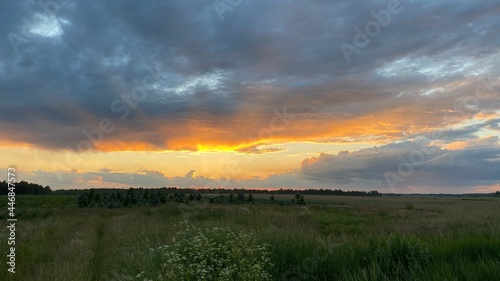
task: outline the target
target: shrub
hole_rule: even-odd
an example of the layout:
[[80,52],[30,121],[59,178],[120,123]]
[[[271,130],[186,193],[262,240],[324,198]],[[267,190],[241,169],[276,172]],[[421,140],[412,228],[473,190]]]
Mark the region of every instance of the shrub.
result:
[[161,246],[156,249],[150,249],[156,259],[160,261],[160,267],[151,274],[144,272],[138,273],[137,278],[145,280],[152,280],[151,275],[160,280],[174,280],[178,281],[197,280],[240,280],[244,281],[265,280],[272,280],[271,275],[265,270],[271,267],[268,249],[269,245],[265,244],[259,245],[252,236],[242,232],[236,233],[228,228],[221,228],[217,227],[202,229],[185,222],[186,229],[176,233],[170,244]]

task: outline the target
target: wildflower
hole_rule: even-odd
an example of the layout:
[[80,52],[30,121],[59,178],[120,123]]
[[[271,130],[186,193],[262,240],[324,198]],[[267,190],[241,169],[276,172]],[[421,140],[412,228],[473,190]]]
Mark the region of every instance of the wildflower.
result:
[[[161,261],[156,273],[150,275],[157,276],[157,280],[229,280],[255,281],[260,280],[272,280],[272,276],[267,271],[271,266],[268,249],[271,245],[265,244],[259,245],[252,236],[242,232],[235,233],[231,229],[215,227],[204,229],[191,225],[187,222],[179,223],[185,226],[185,230],[177,232],[170,244],[159,247],[154,253]],[[144,274],[139,274],[137,278],[144,277]]]

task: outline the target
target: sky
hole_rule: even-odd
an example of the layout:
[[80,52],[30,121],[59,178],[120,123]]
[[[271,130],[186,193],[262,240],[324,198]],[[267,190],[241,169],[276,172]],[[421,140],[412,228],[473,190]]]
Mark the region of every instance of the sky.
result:
[[500,190],[500,1],[351,1],[299,0],[87,1],[57,0],[25,1],[0,2],[1,33],[0,55],[0,180],[6,180],[8,167],[15,166],[17,179],[48,185],[54,189],[115,187],[260,188],[326,188],[403,193],[449,193],[488,192]]

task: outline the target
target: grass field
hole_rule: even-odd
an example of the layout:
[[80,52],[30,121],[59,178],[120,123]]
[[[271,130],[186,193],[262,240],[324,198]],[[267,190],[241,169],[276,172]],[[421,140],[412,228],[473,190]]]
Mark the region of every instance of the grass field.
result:
[[[142,207],[111,209],[78,209],[75,197],[53,196],[17,196],[19,220],[16,225],[16,274],[7,273],[8,229],[4,227],[0,233],[2,270],[0,280],[139,280],[136,276],[142,271],[156,277],[162,261],[149,249],[172,244],[171,239],[186,227],[182,220],[202,230],[217,227],[226,228],[249,235],[256,241],[243,246],[250,249],[267,243],[270,262],[262,269],[272,275],[272,280],[500,280],[500,200],[496,198],[429,198],[314,196],[306,196],[307,206],[287,206],[250,204],[232,205],[201,204],[189,206],[172,203],[155,207]],[[0,215],[6,221],[7,199],[2,196]]]

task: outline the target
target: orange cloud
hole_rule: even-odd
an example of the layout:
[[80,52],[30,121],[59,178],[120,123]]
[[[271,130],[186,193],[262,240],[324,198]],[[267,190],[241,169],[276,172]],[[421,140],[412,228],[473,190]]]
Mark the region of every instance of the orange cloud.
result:
[[[416,109],[409,108],[405,109],[400,108],[389,111],[382,111],[360,116],[354,116],[332,113],[325,113],[317,114],[313,113],[297,114],[285,122],[280,121],[272,114],[234,116],[180,121],[174,124],[152,119],[145,129],[133,123],[130,127],[116,125],[117,129],[113,133],[103,134],[102,140],[92,141],[93,149],[100,151],[161,151],[165,150],[182,151],[206,151],[255,153],[258,146],[291,142],[302,142],[306,141],[322,143],[334,142],[338,143],[358,141],[377,143],[383,143],[404,138],[404,132],[413,133],[425,133],[435,129],[440,120],[439,114],[433,113],[423,113]],[[75,140],[70,147],[76,151],[78,143],[90,140],[80,133],[80,138]],[[8,145],[17,145],[15,141],[4,139],[2,143]],[[270,149],[258,153],[277,151]]]
[[451,150],[462,150],[469,147],[484,147],[497,146],[498,144],[498,137],[496,136],[491,136],[483,138],[482,138],[464,141],[458,141],[450,143],[446,145],[445,146],[446,149]]
[[[194,107],[181,116],[152,116],[138,108],[131,119],[113,121],[114,131],[102,134],[102,140],[93,141],[93,149],[100,151],[209,151],[247,153],[264,153],[277,151],[272,149],[256,150],[257,146],[295,142],[340,143],[360,142],[378,144],[409,138],[408,137],[444,129],[464,121],[474,116],[461,116],[454,107],[454,100],[471,94],[466,91],[450,94],[445,94],[414,98],[402,98],[386,93],[381,89],[365,89],[359,85],[337,85],[341,88],[353,87],[357,94],[339,93],[333,85],[326,89],[313,91],[309,96],[299,93],[287,92],[282,88],[267,86],[249,86],[243,89],[240,97],[242,101],[231,105],[231,109],[222,109],[222,113],[210,113],[198,107]],[[94,117],[90,118],[84,114],[80,114],[80,120],[85,120],[84,124],[72,127],[54,128],[48,123],[42,123],[38,126],[5,124],[7,129],[11,134],[0,137],[0,143],[11,145],[24,144],[33,144],[41,148],[62,149],[69,147],[76,151],[80,142],[89,140],[81,130],[97,130],[100,121]],[[469,81],[462,81],[461,84],[438,85],[450,91],[466,86]],[[477,112],[475,118],[487,120],[495,118],[496,114]],[[40,126],[40,132],[32,131]],[[372,94],[375,100],[370,100]]]

